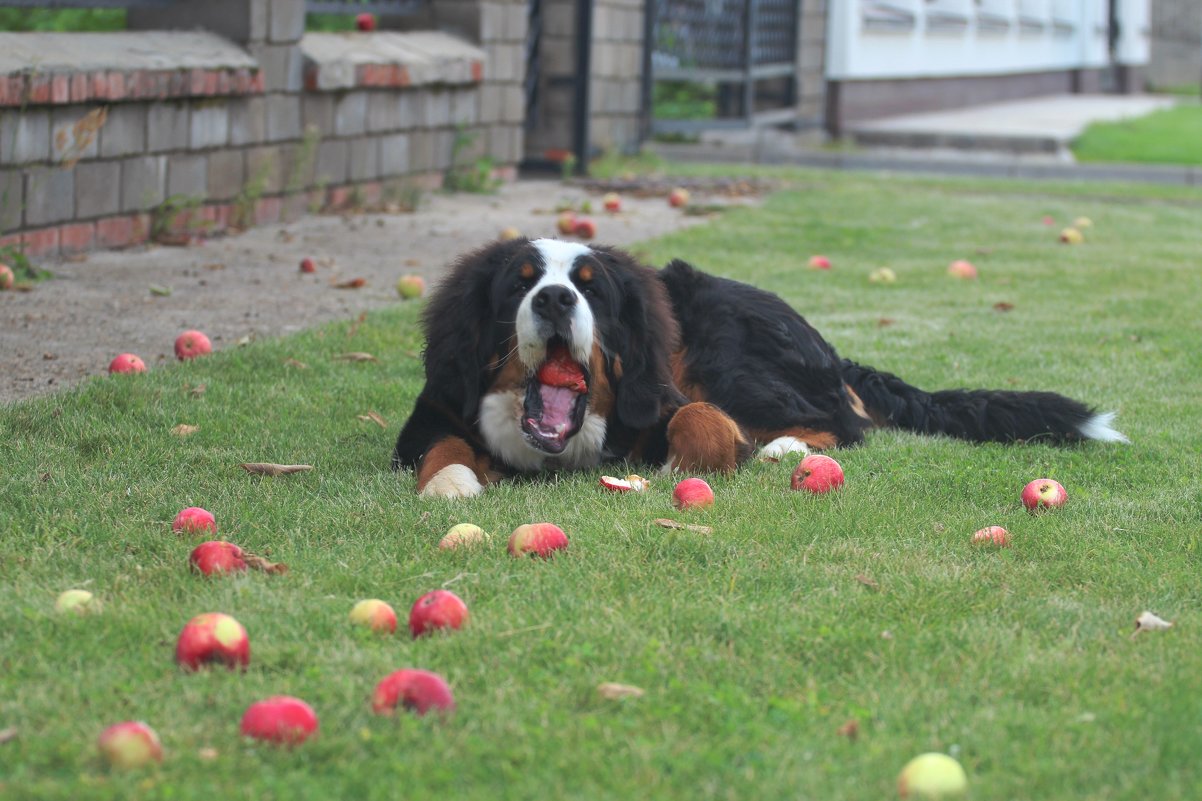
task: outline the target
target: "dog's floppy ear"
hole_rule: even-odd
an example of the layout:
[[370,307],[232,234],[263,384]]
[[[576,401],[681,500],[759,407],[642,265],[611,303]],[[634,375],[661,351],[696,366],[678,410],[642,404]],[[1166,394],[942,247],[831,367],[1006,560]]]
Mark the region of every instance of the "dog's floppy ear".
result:
[[622,302],[619,318],[621,327],[615,349],[621,360],[621,376],[615,385],[616,409],[621,422],[634,429],[647,428],[659,421],[667,406],[678,406],[682,399],[672,380],[670,358],[680,336],[666,291],[652,269],[639,265],[628,255],[612,249],[609,253],[617,269],[622,288]]
[[451,408],[470,424],[476,419],[481,398],[486,389],[486,364],[497,346],[498,322],[491,298],[492,279],[517,252],[529,243],[525,238],[493,243],[459,258],[438,286],[423,312],[423,323],[426,339],[423,355],[427,382],[422,394]]

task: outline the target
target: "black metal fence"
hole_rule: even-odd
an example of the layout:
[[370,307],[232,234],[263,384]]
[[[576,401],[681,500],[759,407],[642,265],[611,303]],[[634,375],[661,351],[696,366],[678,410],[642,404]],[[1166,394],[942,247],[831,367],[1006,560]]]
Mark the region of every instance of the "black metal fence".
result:
[[0,0],[0,8],[9,7],[41,8],[48,9],[76,9],[85,8],[108,9],[159,7],[170,6],[177,2],[197,2],[203,0]]
[[713,115],[706,118],[666,118],[652,111],[650,126],[653,133],[674,133],[786,121],[794,115],[799,11],[800,0],[647,0],[650,59],[645,96],[656,97],[655,84],[665,82],[696,87],[696,97],[712,96]]

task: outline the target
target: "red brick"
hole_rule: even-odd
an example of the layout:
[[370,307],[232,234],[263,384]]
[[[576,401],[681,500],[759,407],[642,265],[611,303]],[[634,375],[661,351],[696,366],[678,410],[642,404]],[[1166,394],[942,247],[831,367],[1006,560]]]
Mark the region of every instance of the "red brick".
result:
[[0,237],[0,249],[12,247],[20,249],[22,241],[22,235],[18,233],[2,237]]
[[413,182],[417,187],[426,191],[436,191],[441,189],[443,185],[444,173],[437,171],[421,173],[413,176]]
[[106,74],[107,94],[108,99],[113,100],[123,100],[126,96],[126,82],[124,73],[115,71],[111,71]]
[[478,61],[473,61],[471,71],[473,81],[479,82],[483,80],[484,67],[482,62]]
[[206,71],[200,68],[193,68],[189,74],[189,94],[196,96],[203,95],[205,86],[205,77]]
[[60,232],[58,227],[24,232],[22,236],[22,243],[26,256],[37,257],[55,254],[58,250]]
[[329,189],[327,194],[326,203],[327,210],[336,211],[342,209],[348,206],[350,202],[352,191],[352,187],[337,187]]
[[516,166],[510,165],[497,167],[493,171],[494,178],[506,183],[512,183],[517,180],[518,172]]
[[383,191],[383,186],[381,182],[367,182],[359,185],[358,190],[365,203],[370,206],[376,204],[382,199]]
[[92,248],[94,244],[96,232],[95,224],[90,223],[63,225],[60,229],[60,248],[63,253],[83,252]]
[[398,69],[399,73],[397,77],[397,81],[396,86],[401,87],[407,87],[411,85],[411,77],[407,68],[402,65],[398,65]]
[[217,93],[219,84],[219,77],[216,71],[206,70],[204,76],[204,94],[211,97]]
[[52,81],[50,76],[46,75],[31,75],[29,81],[29,90],[28,103],[35,105],[40,105],[50,103],[52,94]]
[[103,72],[95,72],[90,74],[90,94],[93,99],[108,99],[108,86],[107,75]]
[[136,217],[132,216],[104,218],[96,222],[95,243],[99,248],[121,248],[126,247],[134,243],[134,228]]
[[234,84],[233,76],[230,70],[221,70],[217,72],[217,93],[221,95],[230,95]]
[[260,94],[265,93],[265,74],[261,71],[257,70],[253,73],[250,92]]
[[282,199],[278,197],[261,198],[256,204],[254,215],[254,225],[272,224],[278,222],[281,218],[283,207]]
[[86,102],[91,96],[90,88],[91,83],[87,73],[78,72],[70,75],[70,101],[73,103]]
[[70,102],[70,84],[71,76],[64,74],[60,74],[52,76],[51,85],[51,102],[58,104],[64,104]]

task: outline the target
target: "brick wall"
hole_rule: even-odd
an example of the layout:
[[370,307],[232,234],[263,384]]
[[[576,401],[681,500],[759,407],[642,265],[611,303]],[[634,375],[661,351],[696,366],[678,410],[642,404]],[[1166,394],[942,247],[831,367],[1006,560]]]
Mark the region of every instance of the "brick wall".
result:
[[1196,84],[1202,80],[1202,4],[1197,0],[1155,0],[1151,5],[1151,45],[1150,60],[1146,76],[1149,84],[1155,87],[1170,87]]

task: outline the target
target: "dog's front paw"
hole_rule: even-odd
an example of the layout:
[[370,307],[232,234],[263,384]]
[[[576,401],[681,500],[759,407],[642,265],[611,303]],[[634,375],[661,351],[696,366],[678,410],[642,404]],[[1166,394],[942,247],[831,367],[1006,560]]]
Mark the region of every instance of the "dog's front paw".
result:
[[779,461],[790,454],[797,453],[803,455],[809,454],[809,449],[805,442],[793,436],[783,436],[775,439],[763,446],[759,452],[759,458],[768,461]]
[[431,498],[443,498],[447,499],[475,497],[482,493],[484,489],[473,470],[466,465],[458,464],[450,464],[438,471],[426,484],[420,493],[420,497]]

